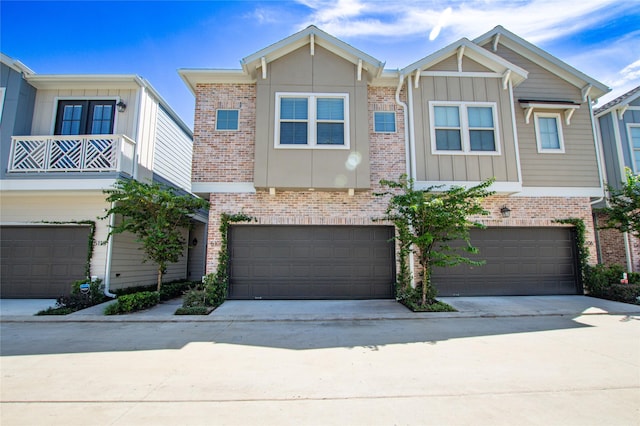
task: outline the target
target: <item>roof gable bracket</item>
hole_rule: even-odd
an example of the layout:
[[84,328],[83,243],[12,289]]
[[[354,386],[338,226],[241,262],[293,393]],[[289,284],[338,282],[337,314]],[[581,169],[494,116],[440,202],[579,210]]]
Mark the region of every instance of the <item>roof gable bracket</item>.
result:
[[623,120],[624,115],[627,110],[629,107],[629,105],[626,105],[622,107],[618,109],[617,108],[618,118],[619,120]]
[[362,79],[362,75],[363,63],[362,59],[358,59],[357,72],[357,81],[361,81]]
[[457,53],[457,62],[458,72],[462,72],[462,61],[464,53],[464,49],[465,49],[464,45],[461,45],[458,50]]
[[576,110],[572,108],[570,109],[565,109],[564,112],[565,122],[568,127],[570,125],[570,121],[572,116],[575,111]]
[[267,78],[267,68],[266,59],[263,55],[260,60],[261,60],[262,76],[262,78],[263,80]]
[[586,102],[589,95],[593,87],[591,84],[588,85],[581,89],[582,97],[582,102]]
[[528,107],[526,108],[525,109],[525,123],[528,124],[530,123],[530,118],[532,114],[534,108],[532,107]]
[[513,72],[509,69],[507,69],[503,75],[502,78],[502,82],[503,90],[505,90],[509,87],[508,86],[510,80],[511,72]]
[[418,68],[415,72],[414,77],[414,88],[416,88],[416,90],[419,86],[420,76],[420,71]]
[[492,48],[493,52],[495,52],[497,51],[500,35],[500,33],[496,33],[494,37],[493,42]]
[[315,52],[315,36],[312,32],[310,35],[310,55],[313,56],[314,56]]

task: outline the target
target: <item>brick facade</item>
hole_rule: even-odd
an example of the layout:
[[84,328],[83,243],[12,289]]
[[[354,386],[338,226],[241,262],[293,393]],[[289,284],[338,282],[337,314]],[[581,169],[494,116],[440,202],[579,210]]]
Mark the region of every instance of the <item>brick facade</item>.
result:
[[[624,234],[612,229],[598,229],[598,240],[600,255],[600,262],[606,265],[612,265],[617,264],[627,268],[627,261],[624,237]],[[628,235],[629,248],[631,261],[631,271],[636,272],[640,271],[640,241],[638,238]],[[606,221],[606,216],[597,212],[597,221],[600,225]]]
[[[219,230],[221,214],[243,212],[256,218],[260,224],[359,225],[381,224],[372,220],[382,216],[387,204],[387,199],[372,195],[381,189],[379,182],[382,178],[395,180],[406,171],[405,126],[403,110],[395,103],[395,88],[369,87],[368,91],[370,159],[371,165],[371,189],[350,195],[345,191],[278,191],[272,196],[266,190],[253,193],[212,193],[210,199],[209,229],[206,273],[215,272],[221,240]],[[255,85],[235,85],[206,84],[197,86],[196,116],[194,138],[194,182],[251,182],[253,178],[253,159],[255,135]],[[596,263],[595,238],[589,197],[524,197],[497,195],[486,200],[485,205],[492,215],[478,218],[488,226],[538,227],[559,226],[553,219],[576,217],[584,220],[587,228],[587,240],[591,250],[590,263]],[[236,108],[240,110],[240,131],[220,132],[215,130],[215,110],[219,108]],[[397,133],[373,133],[373,115],[373,111],[396,111]],[[512,210],[510,218],[502,218],[500,210],[503,205]],[[401,98],[406,99],[402,91]]]

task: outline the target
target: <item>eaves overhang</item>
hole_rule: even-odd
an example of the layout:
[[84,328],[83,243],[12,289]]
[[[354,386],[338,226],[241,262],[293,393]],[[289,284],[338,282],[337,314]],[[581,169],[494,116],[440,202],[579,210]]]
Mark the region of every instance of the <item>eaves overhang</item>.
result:
[[[528,71],[510,62],[499,56],[488,51],[465,38],[463,38],[404,68],[400,72],[404,75],[409,75],[419,71],[424,71],[445,60],[457,54],[459,58],[459,68],[464,57],[467,57],[489,69],[495,73],[508,76],[514,86],[518,85],[528,77]],[[459,69],[460,74],[463,75],[462,69]]]
[[178,69],[178,73],[194,96],[196,92],[196,86],[199,84],[251,84],[256,82],[256,79],[252,77],[240,69],[236,70],[212,69],[192,69],[184,68]]
[[495,28],[475,39],[474,43],[480,46],[484,46],[491,42],[494,46],[500,44],[528,59],[583,91],[583,98],[590,96],[591,100],[596,100],[612,90],[602,83],[576,69],[552,55],[518,36],[501,26],[496,26]]
[[328,34],[315,26],[311,25],[303,30],[242,59],[241,64],[245,73],[255,78],[266,73],[265,67],[270,63],[304,46],[309,45],[310,54],[313,54],[315,46],[320,46],[352,63],[368,73],[369,82],[382,74],[385,64],[377,59]]

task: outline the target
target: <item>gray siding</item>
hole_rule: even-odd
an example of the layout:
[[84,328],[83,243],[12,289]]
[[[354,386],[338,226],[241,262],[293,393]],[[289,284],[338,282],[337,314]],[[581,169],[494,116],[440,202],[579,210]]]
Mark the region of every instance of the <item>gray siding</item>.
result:
[[620,163],[616,143],[616,139],[613,127],[616,119],[615,113],[610,113],[603,116],[598,119],[603,150],[602,154],[604,158],[606,174],[606,180],[608,184],[616,188],[619,188],[622,179],[621,174],[622,167]]
[[[627,126],[629,124],[640,124],[640,110],[629,110],[624,113],[622,121],[618,119],[616,114],[616,122],[619,127],[619,131],[624,159],[624,166],[628,167],[637,172],[640,172],[640,170],[634,170],[634,164],[630,139],[630,135]],[[640,99],[630,103],[630,106],[634,106],[634,102],[636,105],[639,103]]]
[[[415,127],[417,181],[478,181],[493,177],[499,182],[518,182],[517,159],[513,134],[512,117],[508,91],[501,88],[501,80],[496,78],[446,77],[422,77],[418,89],[413,88],[414,123]],[[495,123],[498,132],[500,155],[452,155],[432,154],[430,128],[429,101],[447,101],[492,102],[496,103],[497,123]]]
[[[366,71],[363,71],[362,81],[356,81],[356,66],[319,46],[315,46],[315,54],[311,56],[307,45],[268,65],[267,79],[257,78],[257,104],[255,162],[255,187],[338,189],[342,188],[370,188]],[[333,93],[349,93],[349,113],[350,149],[274,149],[274,141],[276,92]],[[362,158],[360,165],[354,170],[348,170],[345,164],[351,152],[358,152]]]
[[11,140],[11,136],[18,135],[29,135],[31,130],[36,93],[36,89],[30,85],[22,78],[22,74],[12,69],[4,64],[0,64],[0,87],[5,88],[4,101],[0,129],[0,178],[5,179],[9,159]]
[[190,191],[191,187],[191,164],[193,144],[192,138],[183,131],[172,119],[161,106],[158,110],[156,125],[157,125],[153,171],[157,174],[186,191]]
[[[536,64],[501,45],[496,53],[508,61],[529,71],[528,79],[514,89],[514,102],[522,171],[523,186],[536,187],[600,187],[600,183],[591,114],[587,104],[582,102],[580,89],[572,85]],[[565,146],[565,154],[539,154],[537,148],[533,115],[529,124],[525,124],[524,111],[518,104],[518,99],[555,100],[571,101],[580,103],[580,108],[574,113],[569,126],[562,119],[562,128]],[[563,112],[546,110],[542,112]]]

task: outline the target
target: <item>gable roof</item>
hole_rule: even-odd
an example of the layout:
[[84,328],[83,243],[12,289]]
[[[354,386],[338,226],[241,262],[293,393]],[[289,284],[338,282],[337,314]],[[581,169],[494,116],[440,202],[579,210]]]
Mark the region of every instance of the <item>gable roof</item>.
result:
[[332,36],[311,24],[309,27],[257,52],[242,59],[241,64],[243,69],[246,73],[255,77],[257,71],[262,67],[263,57],[265,65],[284,56],[299,48],[309,44],[321,46],[357,66],[361,60],[363,69],[369,72],[369,79],[377,77],[382,73],[385,64],[377,59]]
[[515,86],[526,79],[528,75],[527,71],[511,63],[503,58],[484,49],[465,38],[463,38],[458,41],[449,45],[422,59],[402,69],[401,73],[405,75],[410,74],[418,70],[424,70],[460,52],[465,56],[477,62],[495,72],[501,74],[505,74],[508,70],[511,73],[509,77]]
[[592,86],[588,93],[592,100],[596,100],[611,90],[609,87],[590,77],[557,58],[502,27],[497,25],[495,28],[475,39],[474,43],[483,46],[490,42],[499,43],[541,66],[542,67],[573,85],[581,89],[586,91],[589,86]]
[[638,86],[602,106],[594,111],[594,114],[597,116],[605,114],[611,110],[619,108],[623,108],[636,99],[640,98],[640,86]]

